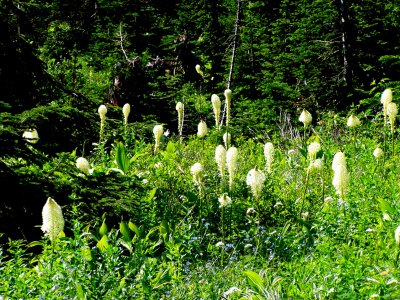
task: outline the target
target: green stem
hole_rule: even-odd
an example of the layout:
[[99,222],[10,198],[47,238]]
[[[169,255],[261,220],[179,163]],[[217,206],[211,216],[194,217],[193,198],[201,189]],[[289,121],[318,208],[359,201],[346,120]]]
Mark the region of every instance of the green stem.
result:
[[301,217],[302,212],[305,201],[306,196],[308,187],[309,179],[309,172],[307,169],[306,178],[305,187],[304,189],[302,202],[299,215]]

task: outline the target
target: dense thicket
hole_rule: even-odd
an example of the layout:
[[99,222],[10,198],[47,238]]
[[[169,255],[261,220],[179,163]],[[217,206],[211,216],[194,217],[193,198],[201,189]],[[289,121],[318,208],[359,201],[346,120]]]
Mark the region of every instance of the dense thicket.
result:
[[[0,0],[0,156],[9,162],[0,164],[0,181],[4,183],[1,218],[9,217],[0,227],[0,232],[6,231],[9,223],[17,217],[9,213],[16,204],[24,216],[30,215],[37,201],[57,192],[65,198],[73,192],[70,186],[48,181],[48,177],[40,177],[31,164],[42,170],[47,162],[63,152],[90,153],[99,136],[96,111],[99,104],[105,103],[112,109],[129,102],[132,106],[131,121],[143,122],[140,130],[145,134],[150,132],[148,124],[154,125],[156,120],[175,132],[175,102],[181,101],[187,104],[185,134],[192,133],[200,118],[211,119],[211,108],[208,100],[212,93],[222,94],[227,85],[233,45],[236,40],[235,66],[232,77],[234,129],[248,136],[265,132],[281,111],[293,112],[305,106],[312,111],[337,107],[347,108],[354,103],[367,106],[375,95],[375,88],[399,87],[400,77],[399,1],[296,0],[252,1],[220,0],[216,1],[150,0],[133,1],[77,0],[72,1]],[[41,144],[33,149],[22,140],[22,132],[30,128],[36,128],[41,136]],[[195,64],[200,64],[204,73],[204,78],[195,72]],[[121,136],[110,138],[108,147]],[[238,25],[238,36],[234,36],[236,20]],[[10,158],[17,159],[10,166]],[[59,170],[47,170],[52,174]]]

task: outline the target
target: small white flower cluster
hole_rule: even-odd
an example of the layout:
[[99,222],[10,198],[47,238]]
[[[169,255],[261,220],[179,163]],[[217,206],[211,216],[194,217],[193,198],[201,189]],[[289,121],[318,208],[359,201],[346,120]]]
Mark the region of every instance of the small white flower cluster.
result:
[[61,208],[54,199],[48,198],[44,206],[42,211],[42,215],[43,223],[41,229],[45,234],[45,235],[49,237],[50,241],[53,242],[58,238],[59,234],[63,231],[64,227],[64,220]]
[[312,117],[311,112],[310,114],[307,110],[303,109],[302,113],[300,114],[299,121],[303,123],[305,128],[309,126],[310,125],[312,121]]
[[273,172],[272,171],[272,166],[274,158],[275,148],[274,150],[274,145],[270,142],[269,142],[264,145],[264,155],[266,163],[267,171],[269,173]]
[[221,101],[217,94],[213,94],[211,97],[211,101],[215,118],[216,126],[218,130],[220,127],[220,123],[219,125],[220,119],[221,105]]
[[221,177],[225,176],[224,175],[224,171],[226,166],[226,158],[227,152],[224,146],[220,145],[219,144],[216,148],[215,153],[215,158]]
[[351,128],[353,128],[359,126],[361,123],[358,117],[352,114],[351,115],[348,119],[347,122],[347,126]]
[[204,173],[204,169],[202,165],[199,163],[195,163],[191,168],[191,174],[193,175],[193,179],[196,185],[201,186],[203,182]]
[[317,153],[321,150],[321,146],[320,143],[316,142],[312,142],[308,147],[308,154],[310,158],[311,161],[314,161]]
[[228,169],[229,179],[229,186],[232,191],[234,180],[234,178],[236,173],[237,167],[238,151],[236,147],[231,147],[227,150],[226,157],[226,164]]
[[154,153],[156,153],[160,145],[161,138],[163,134],[164,130],[162,125],[155,125],[153,129],[154,139],[155,137],[155,142]]
[[344,195],[347,191],[349,186],[350,176],[347,170],[346,159],[344,153],[340,152],[337,152],[334,157],[333,160],[332,164],[332,168],[334,172],[334,175],[332,183],[335,188],[336,192],[339,196],[342,201],[344,196]]
[[202,138],[206,136],[208,131],[207,125],[202,119],[198,125],[198,131],[197,133],[198,137]]
[[247,185],[251,188],[252,193],[255,199],[257,200],[260,198],[262,189],[266,178],[265,177],[264,173],[254,168],[255,169],[251,169],[247,175],[246,180]]
[[232,203],[232,199],[225,193],[220,197],[219,196],[218,200],[220,204],[219,208],[229,207],[231,204]]

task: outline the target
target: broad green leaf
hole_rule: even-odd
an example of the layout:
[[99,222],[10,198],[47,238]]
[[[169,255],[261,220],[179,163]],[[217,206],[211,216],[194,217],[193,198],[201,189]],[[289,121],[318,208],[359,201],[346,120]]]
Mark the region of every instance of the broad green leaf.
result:
[[168,234],[169,232],[169,227],[167,221],[163,220],[160,225],[160,233],[165,239]]
[[117,146],[115,152],[115,159],[117,163],[119,169],[122,170],[126,175],[129,171],[130,167],[130,161],[126,153],[125,147],[120,141]]
[[128,242],[131,240],[129,226],[123,221],[121,221],[120,224],[120,232],[122,233],[123,237],[124,240]]
[[103,235],[103,237],[101,239],[96,245],[99,249],[99,250],[103,252],[107,250],[110,246],[107,240],[107,236],[105,235]]
[[391,214],[396,214],[396,209],[390,205],[387,201],[382,198],[378,198],[380,209],[381,209],[383,213],[387,212]]
[[106,235],[108,232],[108,228],[105,221],[107,220],[104,219],[102,224],[99,230],[99,234],[102,236]]
[[77,283],[75,285],[76,287],[76,291],[77,297],[79,300],[86,299],[85,294],[82,287],[79,283]]
[[128,226],[139,238],[141,235],[141,233],[139,229],[135,224],[130,221],[129,221]]
[[43,243],[40,241],[32,241],[34,242],[30,242],[27,246],[27,247],[42,246],[43,248]]
[[263,293],[264,287],[263,281],[260,275],[252,271],[244,271],[244,275],[245,275],[250,286],[258,293]]
[[148,194],[145,200],[147,202],[148,202],[152,201],[155,196],[156,192],[157,192],[157,188],[155,188],[151,190]]

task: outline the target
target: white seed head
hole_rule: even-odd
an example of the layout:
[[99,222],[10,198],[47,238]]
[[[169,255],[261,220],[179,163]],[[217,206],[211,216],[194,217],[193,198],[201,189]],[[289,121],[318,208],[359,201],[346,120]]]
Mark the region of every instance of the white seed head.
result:
[[212,107],[213,105],[213,110],[215,117],[216,125],[217,129],[219,127],[219,123],[221,107],[221,102],[219,97],[215,94],[214,93],[211,97]]
[[311,124],[312,120],[312,115],[306,110],[304,108],[299,118],[299,121],[303,123],[305,127],[306,127]]
[[219,208],[220,207],[221,208],[225,207],[229,207],[231,205],[232,201],[230,197],[225,193],[220,197],[219,196],[218,200],[220,204]]
[[39,138],[38,133],[36,129],[30,129],[32,130],[25,131],[22,136],[26,141],[32,144],[36,144],[38,142]]
[[105,119],[105,118],[107,111],[107,107],[104,105],[100,105],[98,109],[98,111],[101,121],[104,121]]
[[202,184],[202,180],[204,175],[204,170],[203,166],[199,163],[195,163],[191,168],[190,171],[193,176],[193,177],[195,184],[200,186]]
[[232,189],[235,175],[237,167],[238,151],[236,147],[230,147],[227,151],[226,157],[227,161],[227,165],[229,176],[229,181],[230,189]]
[[264,173],[254,168],[249,171],[247,175],[246,180],[247,185],[251,188],[252,193],[255,199],[259,199],[266,178],[265,177]]
[[275,148],[274,150],[274,145],[270,142],[269,142],[264,145],[264,155],[266,163],[267,168],[267,172],[270,173],[272,172],[272,166],[274,158]]
[[202,138],[206,136],[208,131],[207,125],[204,121],[200,121],[198,125],[198,131],[197,133],[198,137]]
[[349,174],[345,165],[341,164],[339,166],[338,164],[334,171],[334,175],[332,183],[335,188],[337,194],[342,198],[343,198],[343,196],[347,191],[349,184],[350,178]]
[[392,91],[389,87],[388,89],[385,89],[381,96],[381,102],[384,106],[390,103],[391,101],[392,103]]
[[76,162],[76,167],[83,173],[87,175],[91,174],[90,173],[89,168],[90,170],[90,166],[88,160],[83,157],[79,157]]
[[343,165],[346,167],[346,160],[345,156],[343,152],[337,152],[334,156],[332,163],[332,170],[335,171],[335,170],[338,166]]
[[379,147],[378,147],[374,150],[373,155],[376,159],[380,159],[383,155],[384,154],[383,150]]
[[176,105],[176,110],[178,113],[178,114],[182,113],[184,108],[184,104],[182,102],[178,102]]
[[43,208],[42,213],[42,217],[43,223],[41,229],[49,239],[53,242],[55,241],[61,232],[64,228],[64,220],[61,207],[52,198],[48,198],[46,203]]
[[131,109],[131,107],[129,103],[125,103],[122,109],[122,110],[124,118],[124,123],[126,124],[128,123],[128,119]]
[[315,160],[314,159],[317,153],[321,150],[321,146],[320,143],[316,142],[312,142],[308,147],[308,155],[310,156],[311,160]]
[[231,134],[226,132],[225,134],[224,132],[223,138],[224,144],[227,149],[228,147],[231,143]]
[[360,121],[358,117],[353,115],[353,114],[348,118],[347,122],[347,126],[350,127],[354,127],[359,126],[361,122]]
[[153,129],[153,133],[156,141],[160,141],[161,137],[163,134],[164,130],[162,125],[155,125]]
[[224,146],[220,145],[219,144],[216,148],[215,155],[215,159],[218,166],[218,168],[222,177],[223,177],[226,164],[226,154],[227,152]]
[[400,226],[398,226],[395,231],[395,235],[393,236],[395,236],[395,240],[397,245],[400,246]]

